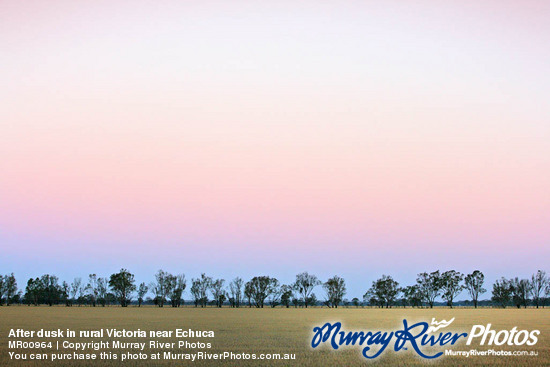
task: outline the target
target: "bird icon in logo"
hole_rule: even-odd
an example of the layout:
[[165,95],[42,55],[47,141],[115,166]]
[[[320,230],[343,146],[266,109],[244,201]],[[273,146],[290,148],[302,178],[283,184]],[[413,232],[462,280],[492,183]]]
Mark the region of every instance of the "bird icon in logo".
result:
[[442,320],[439,322],[434,318],[432,318],[431,326],[427,329],[427,333],[434,332],[435,332],[440,329],[444,328],[450,325],[455,319],[454,317],[448,321],[444,320]]

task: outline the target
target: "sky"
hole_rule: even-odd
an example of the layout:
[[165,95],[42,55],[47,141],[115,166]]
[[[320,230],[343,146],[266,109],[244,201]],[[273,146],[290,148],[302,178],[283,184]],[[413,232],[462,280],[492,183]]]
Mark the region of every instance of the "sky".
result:
[[[22,289],[27,278],[54,272],[64,281],[94,273],[104,277],[124,267],[136,274],[136,280],[150,282],[158,268],[196,278],[202,272],[223,279],[267,274],[289,284],[298,272],[309,271],[324,280],[336,274],[346,278],[349,298],[361,296],[375,279],[387,273],[404,285],[413,283],[418,272],[438,270],[483,271],[489,283],[502,276],[528,277],[538,269],[550,270],[550,3],[546,1],[302,1],[104,1],[0,1],[0,273],[14,272]],[[322,299],[321,287],[314,292]]]

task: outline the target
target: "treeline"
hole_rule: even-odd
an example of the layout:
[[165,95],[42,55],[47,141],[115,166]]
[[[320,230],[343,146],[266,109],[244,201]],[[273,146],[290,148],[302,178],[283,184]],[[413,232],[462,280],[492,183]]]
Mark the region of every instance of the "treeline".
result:
[[[132,303],[139,307],[144,304],[153,304],[159,307],[169,306],[178,307],[184,305],[184,295],[187,289],[194,307],[221,306],[240,307],[296,307],[323,306],[334,308],[341,306],[367,306],[384,308],[397,307],[433,307],[440,304],[436,299],[443,299],[443,304],[451,308],[457,304],[456,297],[465,289],[471,300],[461,302],[477,307],[480,303],[494,307],[514,306],[518,308],[532,306],[538,308],[550,304],[550,279],[544,271],[539,270],[528,279],[502,278],[492,285],[492,296],[490,301],[480,301],[480,296],[488,291],[484,287],[484,274],[477,270],[469,274],[463,274],[454,270],[418,274],[415,285],[402,286],[390,276],[385,275],[374,281],[361,300],[357,297],[350,300],[344,297],[347,293],[345,279],[336,275],[323,282],[316,276],[307,272],[299,273],[291,284],[281,284],[276,278],[268,276],[256,276],[246,282],[240,276],[227,283],[224,279],[215,279],[204,274],[191,280],[188,284],[184,274],[176,275],[160,270],[155,274],[153,282],[136,284],[133,274],[125,269],[104,278],[91,273],[86,282],[76,277],[71,283],[61,282],[57,276],[48,274],[28,280],[24,290],[19,290],[14,274],[0,276],[0,305],[21,304],[37,306],[41,304],[52,305],[63,304],[68,307],[78,305],[104,306],[118,304],[125,308]],[[322,288],[323,299],[318,299],[313,290]]]

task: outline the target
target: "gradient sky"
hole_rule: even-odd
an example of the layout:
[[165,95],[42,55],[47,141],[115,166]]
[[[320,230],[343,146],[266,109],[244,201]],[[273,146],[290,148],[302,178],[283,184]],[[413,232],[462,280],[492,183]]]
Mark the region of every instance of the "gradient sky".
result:
[[0,1],[0,273],[15,272],[22,289],[28,277],[52,272],[67,280],[94,272],[105,276],[124,266],[136,274],[137,281],[150,281],[159,268],[193,277],[204,271],[217,278],[271,274],[289,283],[297,272],[307,270],[323,278],[339,273],[348,280],[349,298],[362,295],[376,277],[389,273],[402,283],[412,282],[418,272],[437,270],[484,271],[489,281],[501,276],[528,276],[539,268],[549,271],[550,252],[550,1],[351,1],[305,2],[207,1],[158,1]]

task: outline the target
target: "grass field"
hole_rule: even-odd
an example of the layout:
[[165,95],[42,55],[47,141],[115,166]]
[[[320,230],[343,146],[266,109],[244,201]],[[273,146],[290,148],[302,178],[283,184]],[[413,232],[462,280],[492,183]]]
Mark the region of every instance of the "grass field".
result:
[[[82,307],[38,307],[12,306],[0,308],[0,366],[25,366],[48,365],[80,366],[85,365],[104,366],[119,365],[121,362],[104,361],[83,362],[19,361],[9,360],[8,349],[8,333],[10,329],[21,328],[29,330],[50,329],[96,330],[102,328],[154,330],[173,330],[177,329],[210,330],[215,331],[215,338],[185,339],[191,342],[199,340],[212,343],[212,348],[204,352],[296,353],[296,361],[260,361],[256,360],[196,361],[128,361],[125,365],[232,365],[255,366],[260,365],[343,366],[373,364],[379,366],[402,366],[421,365],[462,366],[466,365],[483,366],[550,366],[550,309],[432,309],[377,309],[347,308],[281,309],[217,308],[197,309],[189,307],[179,308],[130,307],[125,309],[117,307],[98,308]],[[443,356],[434,361],[429,361],[419,358],[412,350],[395,352],[389,348],[376,360],[366,361],[360,354],[360,347],[350,347],[336,351],[320,347],[314,350],[310,348],[313,327],[328,321],[341,321],[347,330],[394,330],[402,326],[402,320],[431,322],[432,316],[438,320],[456,318],[451,330],[469,332],[473,324],[492,324],[492,329],[510,329],[516,325],[519,329],[540,329],[539,342],[534,346],[521,346],[484,347],[475,342],[469,347],[462,341],[453,346],[454,350],[468,350],[474,348],[481,350],[492,349],[538,351],[538,357],[469,357]],[[146,338],[121,339],[125,341],[150,341]],[[166,351],[146,349],[145,353],[153,353]],[[52,350],[39,349],[35,352],[48,353]],[[176,341],[176,339],[165,338],[160,341]],[[70,339],[85,342],[91,339]],[[183,352],[175,348],[174,352]],[[120,353],[127,350],[116,350]],[[101,340],[110,340],[106,337]]]

